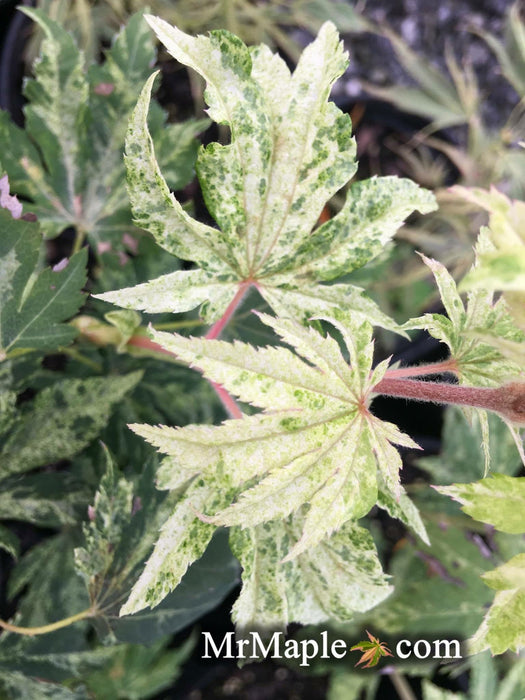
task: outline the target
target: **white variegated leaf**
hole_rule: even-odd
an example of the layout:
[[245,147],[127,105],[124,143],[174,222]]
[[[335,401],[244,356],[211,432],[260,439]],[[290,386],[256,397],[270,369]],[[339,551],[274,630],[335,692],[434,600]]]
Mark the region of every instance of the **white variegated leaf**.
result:
[[[149,313],[182,312],[190,310],[210,299],[214,307],[224,310],[236,288],[235,282],[231,280],[220,281],[216,277],[201,269],[193,270],[180,270],[162,276],[150,281],[132,287],[97,295],[99,299],[116,304],[124,308],[141,310]],[[223,298],[224,302],[220,303]]]
[[[484,387],[498,386],[512,379],[524,379],[523,363],[517,362],[520,354],[506,353],[506,342],[513,349],[525,342],[525,334],[517,327],[503,298],[495,299],[492,289],[474,289],[467,294],[466,304],[461,298],[456,283],[444,266],[437,261],[422,257],[433,273],[448,317],[440,314],[427,314],[404,324],[403,329],[424,328],[432,335],[448,346],[460,384]],[[463,409],[468,420],[474,411],[478,414],[483,430],[483,448],[485,456],[485,472],[489,470],[490,462],[488,421],[485,411],[467,407]],[[484,254],[492,248],[486,230],[481,230],[476,247],[476,262],[472,270],[477,270]],[[498,339],[493,343],[490,339],[491,335]],[[518,449],[522,449],[518,438]],[[489,342],[482,342],[485,337]]]
[[518,554],[507,562],[496,569],[485,573],[482,577],[487,585],[496,591],[495,597],[491,607],[487,612],[479,628],[469,642],[469,653],[478,653],[486,649],[490,649],[492,654],[501,654],[508,650],[518,653],[525,647],[525,554]]
[[[162,247],[185,260],[193,260],[223,286],[220,302],[214,302],[217,287],[200,288],[205,299],[201,312],[207,321],[214,321],[240,288],[256,287],[277,314],[306,322],[311,316],[329,316],[347,321],[353,317],[399,332],[399,327],[357,288],[348,284],[320,285],[364,264],[377,255],[414,208],[426,213],[435,207],[433,196],[407,180],[385,178],[359,184],[341,213],[331,222],[314,230],[325,203],[348,182],[356,170],[355,149],[350,119],[328,100],[332,84],[346,68],[347,58],[334,25],[325,22],[314,42],[305,49],[293,74],[279,56],[273,55],[266,46],[248,49],[238,38],[226,31],[215,31],[208,37],[192,37],[156,17],[147,16],[147,20],[173,57],[198,72],[206,82],[206,98],[211,118],[230,127],[231,144],[212,143],[201,149],[196,166],[205,202],[218,227],[216,230],[191,218],[172,195],[157,163],[146,121],[153,77],[146,84],[132,118],[126,142],[126,156],[129,190],[136,223],[151,232]],[[200,305],[202,298],[185,291],[173,310]],[[128,289],[110,299],[129,308],[137,297]]]
[[288,557],[294,557],[317,544],[348,521],[365,515],[376,501],[378,469],[393,499],[400,495],[399,476],[402,461],[393,443],[414,447],[418,446],[393,425],[376,419],[369,411],[374,382],[380,381],[388,365],[384,362],[372,372],[373,350],[370,324],[346,326],[338,321],[328,319],[340,333],[350,358],[350,364],[346,363],[335,340],[289,319],[277,319],[261,314],[260,319],[270,326],[307,361],[283,347],[256,348],[237,341],[233,343],[154,332],[153,339],[181,360],[203,371],[207,378],[222,385],[233,394],[266,410],[262,413],[216,426],[159,427],[135,425],[133,429],[171,458],[159,470],[159,485],[163,488],[176,488],[183,479],[199,472],[205,479],[215,474],[226,476],[240,491],[237,500],[208,519],[216,525],[254,526],[298,512],[309,503],[302,536]]
[[367,611],[386,598],[393,590],[382,570],[371,535],[365,529],[348,522],[340,531],[291,561],[283,561],[282,556],[296,542],[303,525],[299,516],[283,522],[275,521],[245,530],[233,528],[230,537],[232,549],[243,565],[243,589],[233,609],[233,618],[239,630],[285,628],[291,622],[314,624],[333,619],[347,622],[355,613]]
[[391,517],[399,519],[405,525],[414,531],[422,539],[424,543],[430,546],[429,538],[424,524],[418,510],[412,501],[402,489],[398,501],[385,489],[380,488],[378,492],[377,505],[387,511]]
[[209,507],[217,507],[224,492],[220,490],[219,485],[211,481],[205,484],[198,480],[192,483],[175,508],[174,512],[161,528],[160,535],[140,577],[134,586],[128,599],[120,611],[120,616],[136,612],[146,607],[155,607],[170,592],[177,586],[190,565],[202,556],[215,530],[214,526],[199,520],[197,514],[202,513]]

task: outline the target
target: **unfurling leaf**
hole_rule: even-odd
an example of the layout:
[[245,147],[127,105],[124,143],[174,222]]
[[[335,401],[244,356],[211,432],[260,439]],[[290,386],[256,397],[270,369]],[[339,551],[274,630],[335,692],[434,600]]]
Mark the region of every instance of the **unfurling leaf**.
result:
[[[493,290],[484,288],[475,289],[467,294],[466,305],[462,300],[455,281],[445,267],[437,261],[423,257],[435,278],[447,316],[440,314],[426,314],[420,318],[413,319],[404,324],[403,329],[424,328],[434,337],[447,345],[460,383],[472,386],[488,387],[502,385],[511,378],[522,379],[525,375],[522,364],[515,361],[494,345],[480,340],[480,334],[497,336],[500,342],[524,343],[525,335],[517,327],[504,300],[500,298],[496,300]],[[486,410],[465,408],[467,419],[474,410],[478,414],[482,431],[486,472],[490,465],[488,420]],[[492,247],[486,233],[482,230],[477,242],[475,272],[479,267],[484,253]]]
[[231,128],[231,145],[213,143],[200,151],[196,168],[207,206],[219,229],[193,220],[173,196],[162,174],[147,127],[149,99],[154,77],[149,78],[132,117],[126,141],[128,184],[135,222],[152,233],[158,243],[173,255],[196,262],[202,269],[177,271],[141,285],[100,295],[106,301],[152,313],[160,311],[183,312],[203,304],[202,314],[209,323],[219,318],[240,287],[253,284],[278,315],[305,321],[312,316],[330,316],[345,321],[352,317],[397,330],[397,326],[360,289],[349,284],[323,284],[363,266],[382,251],[406,217],[416,209],[423,213],[435,209],[434,196],[410,181],[388,176],[355,184],[348,192],[345,205],[333,219],[314,229],[324,205],[356,173],[355,148],[349,117],[328,100],[332,84],[343,72],[348,61],[335,27],[327,21],[316,39],[303,53],[292,75],[283,60],[264,46],[248,49],[238,38],[223,30],[193,38],[158,18],[147,16],[148,21],[173,57],[200,73],[206,81],[210,118]]

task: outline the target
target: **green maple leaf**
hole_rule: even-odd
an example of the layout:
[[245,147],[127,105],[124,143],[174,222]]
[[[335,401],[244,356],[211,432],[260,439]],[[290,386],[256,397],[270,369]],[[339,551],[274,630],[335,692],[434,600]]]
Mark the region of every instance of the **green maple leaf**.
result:
[[39,272],[39,260],[42,238],[37,224],[18,219],[13,219],[7,210],[0,208],[0,224],[2,231],[0,246],[0,361],[32,350],[49,351],[71,342],[76,335],[76,330],[64,322],[76,313],[84,299],[81,290],[86,280],[87,251],[81,251],[73,256],[62,269],[55,271],[48,268]]
[[[26,7],[23,11],[41,26],[44,34],[41,55],[34,67],[35,78],[26,82],[24,92],[28,102],[25,108],[25,130],[11,123],[8,113],[0,111],[1,164],[8,174],[14,191],[28,199],[47,237],[54,237],[72,225],[83,235],[88,235],[92,244],[108,241],[122,248],[122,235],[134,229],[125,184],[125,169],[122,157],[127,120],[136,101],[142,84],[149,74],[156,55],[149,32],[141,13],[134,14],[106,53],[104,65],[85,68],[83,55],[69,33],[40,10]],[[192,178],[197,146],[194,136],[208,121],[166,126],[162,111],[156,104],[150,120],[160,158],[173,188],[180,188]]]
[[382,656],[393,656],[386,644],[381,642],[366,630],[369,640],[360,641],[358,644],[354,645],[350,648],[350,651],[359,651],[363,652],[362,656],[356,664],[356,665],[364,664],[362,668],[368,668],[376,666]]
[[477,653],[489,648],[493,654],[500,654],[508,650],[518,653],[525,645],[525,554],[518,554],[498,568],[482,575],[486,584],[497,591],[492,605],[488,611],[480,627],[469,642],[469,649],[471,653]]
[[[388,368],[386,361],[372,369],[371,326],[367,323],[350,327],[331,321],[340,332],[351,358],[348,366],[336,341],[289,319],[275,319],[262,314],[261,319],[297,350],[304,360],[283,347],[254,348],[250,345],[153,332],[155,341],[242,399],[266,410],[261,413],[215,426],[188,426],[180,429],[163,426],[133,425],[133,429],[167,455],[158,472],[158,487],[175,490],[194,479],[171,517],[163,527],[157,546],[123,612],[131,612],[158,602],[179,581],[190,562],[202,554],[216,525],[236,525],[264,534],[267,527],[277,528],[276,519],[291,518],[286,539],[288,549],[275,550],[265,570],[279,569],[279,576],[292,577],[292,567],[284,574],[279,568],[317,551],[317,557],[346,524],[366,514],[376,502],[417,531],[426,540],[426,534],[416,509],[406,497],[399,483],[400,456],[393,443],[417,448],[416,444],[393,425],[377,419],[369,410],[373,387]],[[302,619],[309,619],[304,601],[297,605]],[[337,617],[344,620],[345,615],[339,610]],[[242,557],[253,556],[247,549]],[[323,577],[325,587],[330,576]]]
[[304,321],[312,316],[327,315],[342,320],[351,316],[393,329],[398,327],[358,288],[349,284],[323,284],[360,267],[379,254],[411,211],[429,212],[435,208],[434,196],[408,180],[386,177],[353,184],[342,209],[334,218],[315,229],[325,202],[348,182],[357,170],[350,118],[328,100],[331,85],[345,70],[348,61],[333,23],[324,24],[315,40],[303,53],[292,75],[283,60],[264,46],[248,49],[236,36],[224,31],[213,31],[209,37],[191,37],[156,17],[146,18],[173,57],[200,73],[206,81],[210,118],[231,128],[231,145],[210,144],[198,154],[197,171],[207,206],[218,226],[217,230],[190,217],[172,195],[159,167],[147,126],[149,97],[154,77],[149,78],[132,117],[126,141],[128,184],[136,224],[152,232],[157,242],[173,255],[196,262],[199,268],[173,272],[141,285],[103,294],[100,298],[125,307],[154,312],[183,312],[203,304],[202,315],[209,323],[220,317],[239,289],[253,284],[278,315]]
[[454,484],[450,486],[434,487],[441,493],[450,496],[462,504],[462,510],[475,519],[492,525],[501,531],[514,534],[525,533],[525,477],[514,477],[502,474],[494,474],[490,477],[470,484]]
[[[434,337],[447,345],[450,351],[450,357],[454,362],[459,383],[472,386],[488,387],[501,385],[513,378],[518,379],[524,376],[523,366],[509,357],[499,348],[480,338],[480,334],[497,337],[503,342],[523,342],[525,335],[516,325],[503,298],[496,299],[493,289],[479,288],[467,293],[466,304],[462,299],[455,281],[443,265],[437,261],[422,257],[434,275],[447,315],[433,313],[411,320],[403,325],[404,329],[424,328]],[[488,420],[486,410],[463,408],[468,418],[474,410],[479,415],[482,431],[486,470],[490,464]],[[493,247],[482,229],[477,243],[475,273],[484,254]],[[507,422],[524,459],[520,446],[522,442],[513,427]]]

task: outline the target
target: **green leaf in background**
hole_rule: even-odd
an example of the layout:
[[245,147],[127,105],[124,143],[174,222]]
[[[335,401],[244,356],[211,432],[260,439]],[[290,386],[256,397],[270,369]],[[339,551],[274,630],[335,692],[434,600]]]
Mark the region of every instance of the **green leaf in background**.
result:
[[148,21],[172,55],[201,74],[207,82],[206,96],[211,119],[231,127],[232,143],[226,146],[215,143],[200,151],[197,168],[206,204],[219,230],[191,219],[171,193],[161,171],[147,127],[149,99],[154,77],[149,78],[132,117],[126,141],[126,158],[129,188],[135,223],[151,232],[159,244],[175,256],[198,263],[200,269],[180,270],[135,287],[102,294],[100,298],[125,307],[154,312],[184,312],[203,304],[201,312],[207,323],[218,319],[236,294],[253,284],[278,315],[306,320],[312,316],[327,315],[346,320],[351,316],[397,330],[396,324],[356,287],[346,284],[322,284],[365,264],[382,250],[408,215],[416,209],[423,213],[435,209],[434,196],[405,179],[381,178],[355,185],[338,215],[312,232],[327,200],[346,184],[357,168],[350,119],[328,100],[331,85],[344,71],[347,60],[334,25],[327,21],[314,42],[304,50],[293,75],[283,60],[264,46],[248,49],[236,36],[222,31],[194,38],[150,15]]
[[4,526],[0,525],[0,548],[7,552],[16,559],[18,557],[20,545],[17,536]]
[[481,550],[472,539],[467,538],[465,531],[449,524],[443,516],[439,526],[430,522],[426,522],[431,546],[403,541],[403,545],[397,548],[390,568],[391,582],[395,587],[394,593],[383,603],[366,615],[357,619],[357,623],[374,630],[381,638],[385,635],[421,635],[427,639],[445,634],[451,638],[465,639],[476,630],[491,599],[490,592],[479,577],[480,572],[489,570],[495,561],[486,558],[486,552]]
[[[484,475],[483,460],[483,428],[477,412],[467,419],[459,407],[449,406],[445,409],[442,437],[442,448],[439,455],[424,457],[417,460],[417,466],[425,470],[430,476],[432,484],[448,485],[452,482],[465,483],[479,479]],[[521,461],[513,437],[506,426],[496,414],[489,413],[487,417],[489,430],[489,448],[492,468],[495,472],[506,473],[512,476],[521,468]]]
[[435,487],[441,493],[452,497],[462,505],[462,510],[475,519],[492,525],[501,531],[513,534],[525,533],[525,477],[513,477],[501,474],[493,473],[491,477],[469,484],[456,484],[446,487]]
[[[122,157],[127,120],[156,56],[149,31],[140,12],[131,17],[107,52],[103,65],[85,68],[83,56],[69,33],[40,10],[26,7],[22,10],[41,27],[44,33],[41,56],[34,66],[35,77],[26,83],[25,92],[28,103],[25,108],[26,128],[22,130],[11,123],[7,113],[0,112],[0,138],[4,146],[0,161],[8,174],[14,191],[30,200],[30,209],[35,213],[46,236],[55,237],[68,227],[75,227],[77,249],[87,235],[98,253],[109,249],[121,250],[125,247],[124,235],[134,231],[125,184],[125,170]],[[166,126],[162,111],[156,106],[151,122],[161,161],[165,166],[171,187],[180,188],[192,178],[197,145],[193,137],[207,125],[207,120]]]
[[20,672],[0,671],[0,691],[6,695],[3,696],[12,700],[26,700],[28,697],[32,700],[86,700],[86,694],[84,690],[71,690],[64,686],[59,684],[46,681],[41,681],[29,677]]
[[479,95],[474,74],[465,67],[461,70],[451,52],[447,52],[446,59],[452,80],[445,75],[421,54],[413,51],[403,39],[386,26],[375,30],[389,39],[398,59],[403,67],[419,87],[407,87],[400,85],[381,87],[366,83],[366,89],[379,99],[394,103],[401,111],[420,115],[432,121],[432,128],[436,130],[467,123],[478,107]]
[[109,662],[105,668],[85,675],[85,682],[92,696],[98,700],[115,700],[120,697],[129,700],[145,700],[156,695],[173,684],[181,672],[181,667],[193,649],[196,640],[191,636],[185,643],[176,649],[166,649],[166,641],[162,640],[150,646],[130,645],[121,645],[107,649]]
[[117,612],[123,597],[127,595],[152,548],[160,526],[173,510],[175,498],[168,497],[154,487],[152,470],[148,465],[136,485],[120,475],[110,455],[105,451],[106,467],[89,513],[90,522],[83,527],[84,544],[74,551],[76,570],[84,580],[89,595],[95,625],[101,636],[127,642],[150,644],[167,634],[173,634],[189,624],[219,603],[236,583],[238,578],[238,567],[227,546],[224,536],[215,538],[201,560],[189,570],[178,588],[153,610],[129,617],[118,617]]
[[59,266],[58,270],[46,269],[40,272],[38,266],[42,240],[37,224],[13,218],[6,209],[0,209],[0,225],[2,232],[0,239],[0,360],[31,350],[48,351],[70,343],[77,333],[74,328],[63,323],[77,312],[84,300],[81,290],[86,281],[87,251],[81,251]]
[[516,2],[510,7],[505,24],[505,41],[501,42],[495,35],[485,31],[478,30],[498,59],[502,72],[506,79],[514,88],[519,96],[525,96],[525,24],[521,18],[519,3]]
[[0,455],[2,467],[1,476],[23,472],[56,461],[69,458],[76,454],[94,439],[107,422],[112,409],[140,380],[142,373],[137,371],[126,376],[95,377],[83,380],[77,379],[64,379],[41,391],[30,406],[21,411],[13,428],[4,443]]
[[[73,552],[78,534],[70,527],[57,534],[51,536],[33,546],[19,558],[8,581],[8,595],[11,600],[21,595],[17,608],[17,624],[24,626],[41,626],[76,614],[89,606],[89,600],[82,581],[75,571],[73,560]],[[46,650],[46,644],[52,642],[54,651],[58,654],[62,650],[71,650],[73,644],[78,645],[83,635],[82,631],[84,623],[77,624],[48,636],[37,637],[41,645],[41,650]],[[17,639],[16,634],[9,637],[13,641]]]
[[477,653],[489,648],[493,654],[500,654],[508,650],[518,653],[525,645],[525,554],[519,554],[495,570],[483,574],[482,577],[486,584],[496,591],[494,600],[481,625],[469,643],[469,649],[471,653]]

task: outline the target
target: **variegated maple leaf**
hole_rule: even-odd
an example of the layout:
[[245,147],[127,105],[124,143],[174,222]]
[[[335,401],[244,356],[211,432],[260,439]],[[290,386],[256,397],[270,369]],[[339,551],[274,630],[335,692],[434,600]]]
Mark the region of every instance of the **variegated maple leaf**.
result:
[[[376,418],[370,411],[373,389],[387,370],[387,361],[372,369],[373,349],[370,324],[344,325],[332,319],[331,324],[340,332],[351,361],[348,365],[336,340],[290,319],[276,319],[263,314],[260,319],[275,330],[299,355],[284,347],[255,348],[245,343],[192,338],[161,332],[152,332],[153,340],[243,400],[264,409],[263,413],[225,422],[218,426],[188,426],[180,429],[165,426],[131,425],[132,429],[169,456],[158,471],[158,487],[175,490],[194,478],[172,519],[165,524],[155,550],[124,611],[131,612],[158,602],[180,579],[189,564],[203,552],[215,526],[229,525],[252,529],[259,539],[280,520],[293,518],[279,536],[288,549],[280,548],[272,565],[291,563],[326,544],[344,525],[365,515],[376,502],[414,529],[426,540],[426,532],[415,508],[398,482],[401,459],[395,445],[418,446],[395,426]],[[242,558],[251,556],[246,549]]]
[[[468,292],[464,304],[455,281],[445,267],[439,261],[422,257],[434,275],[447,316],[437,313],[428,313],[419,318],[413,319],[404,324],[403,329],[424,328],[433,336],[448,346],[453,367],[460,384],[482,387],[493,387],[525,377],[523,367],[490,342],[490,338],[495,337],[502,342],[525,342],[525,334],[517,326],[504,299],[496,297],[493,289],[480,287]],[[494,249],[485,231],[481,230],[476,247],[476,262],[470,275],[476,274],[483,256]],[[468,418],[473,410],[478,413],[482,429],[486,466],[487,470],[489,465],[488,421],[486,411],[480,409],[464,408]],[[520,439],[512,425],[508,424],[524,460]]]
[[380,253],[407,216],[416,209],[423,213],[435,209],[434,195],[408,180],[392,177],[374,178],[353,185],[339,214],[314,230],[324,205],[356,173],[355,150],[350,118],[328,100],[331,86],[346,68],[347,59],[334,24],[324,23],[316,40],[305,49],[292,75],[284,61],[265,46],[249,48],[227,31],[215,31],[208,36],[191,37],[157,17],[146,18],[169,52],[179,61],[200,73],[207,83],[206,97],[212,119],[231,128],[231,144],[213,143],[199,151],[197,170],[207,207],[219,227],[214,228],[194,220],[172,195],[157,163],[146,120],[154,77],[147,82],[130,122],[126,143],[128,187],[136,224],[152,233],[160,246],[182,259],[194,261],[199,268],[174,272],[137,286],[100,295],[104,300],[126,307],[151,312],[184,312],[203,304],[201,312],[207,322],[216,321],[240,291],[254,285],[277,315],[304,321],[312,316],[327,315],[346,321],[350,316],[392,329],[399,329],[360,288],[345,283],[323,284],[362,266]]
[[287,558],[292,558],[340,527],[344,522],[364,516],[378,500],[378,472],[385,491],[399,501],[401,493],[399,474],[401,459],[393,443],[416,448],[416,444],[394,425],[376,418],[369,409],[373,388],[384,375],[389,362],[383,361],[372,370],[373,348],[370,324],[345,326],[333,319],[329,320],[341,334],[350,358],[350,365],[346,362],[336,341],[289,319],[277,319],[261,314],[260,319],[275,330],[304,360],[283,347],[256,348],[244,343],[192,338],[161,332],[152,332],[154,341],[183,361],[201,370],[207,378],[220,384],[244,401],[265,409],[263,413],[224,423],[219,426],[190,426],[178,428],[132,425],[135,431],[172,458],[159,469],[158,480],[160,488],[176,488],[181,481],[199,473],[203,476],[222,474],[240,494],[236,502],[209,517],[210,522],[219,525],[252,526],[289,515],[309,503],[300,540],[294,545]]

